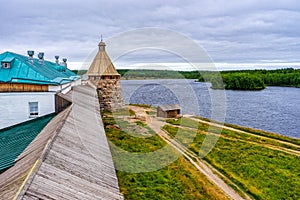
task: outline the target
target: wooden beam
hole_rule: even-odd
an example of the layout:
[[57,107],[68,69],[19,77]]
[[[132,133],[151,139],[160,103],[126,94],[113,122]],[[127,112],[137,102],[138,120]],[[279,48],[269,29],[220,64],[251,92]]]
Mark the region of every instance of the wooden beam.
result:
[[48,90],[48,85],[29,84],[14,83],[0,83],[0,92],[47,92]]

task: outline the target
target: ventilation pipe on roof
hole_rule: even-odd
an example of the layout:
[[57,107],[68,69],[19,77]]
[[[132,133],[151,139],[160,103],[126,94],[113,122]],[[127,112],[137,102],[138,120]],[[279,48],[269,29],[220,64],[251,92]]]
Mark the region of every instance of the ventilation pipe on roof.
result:
[[56,65],[59,65],[59,56],[57,54],[55,57],[55,61]]
[[63,58],[62,61],[63,59],[63,63],[66,68],[67,68],[67,58]]
[[34,54],[34,51],[32,50],[28,50],[27,52],[30,58],[31,57],[32,58]]
[[43,64],[44,62],[44,53],[42,52],[41,51],[38,55],[39,60],[40,64]]
[[67,65],[67,58],[63,58],[62,61],[63,59],[63,63],[61,63],[62,67],[62,71],[66,71]]
[[44,54],[45,53],[41,52],[38,54],[38,58],[41,60],[45,59],[44,58]]
[[27,53],[29,57],[28,56],[28,61],[32,63],[34,62],[33,55],[34,55],[34,51],[32,50],[28,50]]

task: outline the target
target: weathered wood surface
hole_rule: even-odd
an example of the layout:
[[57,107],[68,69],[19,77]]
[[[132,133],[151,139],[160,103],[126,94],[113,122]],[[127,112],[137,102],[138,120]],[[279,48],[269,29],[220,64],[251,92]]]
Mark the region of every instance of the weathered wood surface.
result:
[[0,92],[47,92],[48,90],[48,85],[29,84],[13,83],[1,83],[0,86]]
[[69,97],[63,94],[59,93],[58,93],[56,94],[55,95],[55,112],[58,113],[62,111],[72,104],[72,102],[69,98]]
[[[37,159],[33,155],[35,151],[39,153],[41,161],[26,182],[17,199],[35,200],[36,199],[65,199],[72,200],[83,199],[87,200],[91,199],[124,199],[120,193],[118,183],[112,158],[107,139],[104,130],[99,111],[99,105],[96,90],[88,86],[77,86],[74,90],[71,96],[73,103],[70,108],[70,112],[63,123],[63,126],[50,129],[57,134],[38,136],[19,157],[16,165],[10,169],[15,171],[24,170],[24,175],[22,180],[18,180],[18,189],[25,178],[27,172]],[[16,169],[14,169],[20,161],[30,160],[28,166],[25,171],[21,165]],[[55,117],[52,121],[57,120],[54,124],[56,125],[64,119]],[[11,199],[16,192],[14,189],[10,194],[7,199]],[[64,111],[57,116],[60,116],[67,111]],[[47,148],[41,150],[42,146]],[[9,174],[5,176],[9,178]],[[2,195],[0,191],[1,199]]]
[[17,193],[25,178],[34,164],[41,156],[47,144],[56,133],[57,130],[63,125],[63,121],[67,116],[70,110],[70,107],[62,112],[50,121],[47,125],[23,152],[16,160],[16,164],[12,167],[0,175],[0,199],[6,200],[13,199]]
[[119,191],[118,183],[110,151],[101,120],[99,110],[99,106],[96,91],[88,86],[74,87],[72,99],[73,101],[72,109],[64,125],[53,142],[49,151],[32,181],[28,187],[23,197],[29,198],[32,197],[37,197],[41,199],[121,199],[123,198]]

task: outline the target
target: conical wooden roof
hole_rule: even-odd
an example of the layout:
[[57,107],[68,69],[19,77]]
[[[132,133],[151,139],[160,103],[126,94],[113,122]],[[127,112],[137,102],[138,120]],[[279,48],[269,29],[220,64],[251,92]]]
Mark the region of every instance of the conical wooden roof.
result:
[[87,72],[87,75],[92,76],[114,75],[119,75],[105,50],[105,43],[102,41],[101,41],[98,46],[99,46],[99,50],[92,63],[89,68]]

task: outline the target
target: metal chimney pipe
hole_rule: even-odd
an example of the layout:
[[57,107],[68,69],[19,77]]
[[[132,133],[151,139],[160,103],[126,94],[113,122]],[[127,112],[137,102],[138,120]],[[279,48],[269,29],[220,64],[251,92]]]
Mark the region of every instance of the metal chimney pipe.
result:
[[45,63],[44,62],[44,52],[40,52],[38,55],[40,65],[41,64]]
[[44,59],[44,52],[40,52],[38,55],[38,58],[42,60]]
[[34,53],[34,51],[32,50],[28,50],[27,53],[29,57],[33,57]]
[[55,57],[56,61],[55,61],[58,66],[59,64],[59,56],[57,54]]
[[63,64],[65,68],[62,70],[65,71],[67,67],[67,58],[63,58],[62,61],[63,59]]
[[32,63],[33,64],[34,63],[33,54],[34,56],[34,51],[32,50],[28,50],[27,53],[29,57],[28,56],[28,61]]

